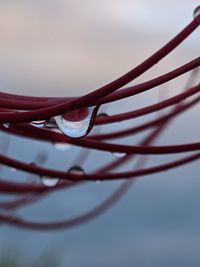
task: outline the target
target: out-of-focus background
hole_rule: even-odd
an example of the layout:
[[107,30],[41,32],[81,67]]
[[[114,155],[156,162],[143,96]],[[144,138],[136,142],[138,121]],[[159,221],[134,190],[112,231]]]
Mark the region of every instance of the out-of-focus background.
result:
[[[21,0],[7,1],[0,0],[0,90],[18,94],[52,96],[68,96],[85,94],[109,82],[128,71],[148,57],[174,36],[191,21],[193,12],[199,1],[181,0],[166,1],[150,0],[83,0],[63,0],[25,1]],[[127,267],[133,266],[142,267],[172,266],[177,267],[191,266],[196,267],[200,265],[200,238],[199,191],[200,187],[199,174],[199,161],[188,166],[137,180],[132,189],[114,208],[96,220],[71,230],[56,232],[31,232],[0,225],[0,257],[10,254],[21,260],[21,266],[39,266],[42,259],[50,257],[58,263],[54,266],[88,267],[92,266]],[[67,218],[91,208],[112,191],[119,183],[103,183],[96,185],[90,184],[57,194],[43,201],[41,205],[36,205],[23,209],[22,214],[28,218],[46,220],[53,220]],[[78,148],[73,147],[66,151],[57,151],[49,144],[34,143],[20,138],[8,138],[6,134],[1,134],[1,154],[6,147],[12,156],[28,162],[34,161],[38,151],[47,155],[46,165],[66,170],[78,155]],[[133,84],[152,78],[171,70],[199,56],[200,33],[198,29],[184,43],[150,71],[136,80]],[[198,108],[194,108],[189,112],[183,115],[165,132],[158,142],[164,144],[199,141],[200,133]],[[156,102],[158,98],[170,96],[182,90],[189,76],[185,76],[143,95],[102,109],[111,113],[120,112]],[[84,168],[88,171],[92,171],[94,167],[112,159],[113,155],[105,155],[100,153],[85,162]],[[15,179],[23,179],[26,174],[3,167],[0,176]],[[161,157],[151,157],[150,162],[154,164],[161,162]],[[125,126],[136,123],[129,121]],[[166,160],[174,158],[164,156]],[[115,125],[116,129],[123,126]],[[159,93],[160,88],[164,94]],[[136,142],[137,136],[132,142]]]

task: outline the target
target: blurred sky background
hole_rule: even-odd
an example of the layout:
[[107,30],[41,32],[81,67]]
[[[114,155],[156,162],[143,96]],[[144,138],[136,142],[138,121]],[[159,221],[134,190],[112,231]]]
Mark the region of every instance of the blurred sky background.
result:
[[[62,96],[81,95],[93,90],[109,82],[128,71],[152,54],[174,36],[191,21],[194,8],[198,5],[198,1],[184,0],[163,1],[153,0],[78,0],[27,0],[0,1],[0,90],[18,94],[50,96]],[[19,253],[26,266],[31,260],[33,266],[37,266],[41,258],[51,255],[57,259],[60,267],[98,267],[103,266],[114,267],[175,267],[200,267],[200,223],[199,204],[200,198],[199,161],[188,166],[138,180],[126,196],[111,210],[96,220],[82,226],[67,231],[39,233],[26,231],[4,226],[0,227],[0,257],[10,251]],[[60,193],[46,199],[40,204],[23,209],[22,214],[27,217],[35,219],[48,220],[62,219],[79,213],[93,206],[110,193],[119,183],[103,183],[99,185],[91,184]],[[17,138],[10,138],[8,152],[14,157],[30,162],[35,160],[38,149],[48,154],[47,165],[66,170],[78,153],[78,148],[73,148],[65,152],[57,151],[49,144],[34,143]],[[177,49],[150,71],[132,83],[135,83],[149,79],[171,70],[199,56],[200,34],[199,29]],[[178,118],[159,140],[159,144],[165,144],[198,141],[200,136],[199,109],[194,107],[191,111]],[[102,108],[111,113],[120,112],[134,108],[157,102],[159,95],[159,87],[148,94]],[[160,88],[165,90],[163,97],[173,95],[183,89],[184,84],[188,78],[188,74]],[[85,163],[85,170],[92,171],[95,164],[100,164],[112,159],[112,155],[99,154]],[[2,177],[20,179],[25,173],[11,174],[10,170],[4,167],[1,171]],[[150,163],[155,164],[161,162],[160,157],[151,157]],[[8,136],[1,134],[1,139],[5,144],[8,140]],[[116,128],[130,125],[131,121],[124,124],[111,126]],[[174,158],[165,156],[161,159],[167,160]],[[131,141],[136,142],[138,136]]]

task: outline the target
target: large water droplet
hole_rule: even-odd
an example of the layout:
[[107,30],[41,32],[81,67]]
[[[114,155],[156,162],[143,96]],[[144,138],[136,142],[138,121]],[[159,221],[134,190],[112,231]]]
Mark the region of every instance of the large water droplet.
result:
[[73,166],[67,171],[72,174],[76,174],[80,175],[84,174],[84,171],[82,167],[78,166]]
[[85,136],[91,129],[93,125],[94,119],[96,115],[98,108],[90,107],[84,107],[86,108],[82,108],[54,117],[54,118],[60,130],[66,135],[73,138],[79,138]]
[[112,153],[114,157],[115,156],[117,158],[122,158],[126,156],[127,154],[123,152],[114,152]]
[[37,128],[43,128],[47,123],[47,121],[45,120],[38,120],[36,121],[29,122],[31,123],[29,124]]
[[70,149],[71,145],[67,143],[54,143],[54,146],[57,150],[62,151],[66,151],[66,150]]
[[42,176],[41,179],[41,180],[43,184],[44,185],[48,187],[52,187],[56,186],[59,182],[59,179],[57,178],[51,178],[46,176]]
[[[196,18],[197,18],[198,15],[200,15],[200,6],[197,6],[194,11],[193,13],[193,17]],[[198,21],[200,24],[200,19]]]

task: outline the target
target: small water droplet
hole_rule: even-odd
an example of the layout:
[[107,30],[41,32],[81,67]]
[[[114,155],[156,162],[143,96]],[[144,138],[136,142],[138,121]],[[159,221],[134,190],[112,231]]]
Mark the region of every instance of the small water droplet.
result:
[[193,13],[193,17],[196,18],[200,13],[200,6],[197,6],[194,11]]
[[96,180],[96,184],[98,184],[98,185],[102,183],[102,181],[100,180]]
[[112,153],[114,157],[115,156],[117,158],[122,158],[126,156],[126,153],[122,152],[114,152]]
[[86,108],[82,108],[54,117],[54,118],[60,130],[66,135],[72,138],[78,138],[82,137],[86,135],[91,125],[91,121],[94,113],[95,108],[93,107],[84,107]]
[[41,179],[41,180],[43,184],[44,185],[48,187],[52,187],[56,186],[59,182],[59,179],[57,178],[51,178],[46,176],[42,176]]
[[73,166],[67,171],[72,174],[77,174],[81,175],[84,174],[84,171],[82,167],[78,166]]
[[30,126],[31,125],[37,128],[42,128],[47,124],[47,120],[36,120],[38,121],[34,121],[30,122]]
[[10,127],[10,123],[4,123],[3,126],[8,129]]
[[71,145],[66,143],[54,143],[54,146],[57,150],[61,151],[65,151],[69,149],[70,149]]

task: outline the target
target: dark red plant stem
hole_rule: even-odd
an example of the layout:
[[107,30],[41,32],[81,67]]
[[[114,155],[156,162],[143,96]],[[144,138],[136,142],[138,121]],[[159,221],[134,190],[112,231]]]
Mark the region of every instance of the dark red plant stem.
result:
[[126,129],[108,133],[102,134],[96,134],[92,135],[89,137],[90,139],[99,140],[106,140],[124,137],[124,136],[133,135],[137,133],[141,133],[141,132],[150,128],[155,127],[160,123],[161,123],[167,119],[173,118],[179,115],[183,112],[187,110],[194,105],[200,102],[200,95],[193,100],[188,103],[184,104],[177,108],[177,106],[170,112],[169,113],[159,117],[159,118],[151,120],[151,121],[144,123],[138,126]]
[[[200,57],[170,72],[156,78],[140,84],[126,88],[122,89],[119,91],[115,92],[104,98],[96,103],[93,101],[91,105],[108,103],[138,94],[151,89],[155,87],[171,80],[199,66],[200,64]],[[20,96],[15,97],[15,95],[9,95],[3,96],[6,94],[0,94],[0,107],[8,108],[13,109],[27,110],[43,108],[52,106],[59,103],[64,103],[68,102],[76,97],[70,98],[60,98],[50,99],[46,98],[46,99],[42,101],[43,98],[38,100],[33,99],[33,97],[20,98]]]
[[[35,195],[30,195],[22,197],[19,198],[13,201],[8,202],[0,203],[0,208],[3,208],[9,210],[11,209],[12,210],[20,207],[26,205],[31,204],[34,200],[34,202],[37,201],[47,193],[42,192],[44,193],[40,194],[42,193],[38,193]],[[112,195],[112,198],[111,196],[109,197],[110,201],[105,202],[104,209],[102,209],[100,214],[96,213],[96,216],[98,216],[110,208],[119,201],[130,188],[133,182],[133,181],[128,180],[130,181],[126,181],[121,185],[119,187]],[[143,164],[142,165],[143,161],[140,165],[140,159],[137,165],[142,166]],[[85,160],[85,156],[84,159],[82,160],[82,164]],[[147,138],[149,141],[150,143],[150,139]],[[113,197],[114,195],[115,197],[115,198]],[[93,219],[95,218],[94,216]]]
[[[93,210],[92,213],[93,214],[96,216],[90,216],[88,220],[94,219],[95,218],[113,206],[116,202],[120,200],[123,196],[130,188],[133,182],[134,181],[129,180],[129,181],[122,182],[124,183],[108,198],[108,200],[104,201],[105,205],[103,207],[102,204],[99,206],[102,206],[102,209],[98,209],[99,205],[96,209],[97,212],[94,214]],[[162,129],[163,131],[163,125],[162,125],[146,138],[142,143],[143,145],[147,145],[155,139],[161,132]],[[139,159],[137,166],[140,167],[142,167],[144,163],[144,161],[142,158],[141,160]],[[103,169],[99,170],[101,172],[105,171],[105,167],[103,171]],[[18,204],[17,201],[15,205],[19,205]],[[12,205],[13,203],[7,203]],[[76,226],[72,224],[71,226]],[[98,210],[100,211],[102,212],[98,212]],[[107,170],[109,170],[108,167]],[[111,201],[108,201],[109,199]],[[11,206],[11,207],[12,208],[13,206]],[[82,222],[81,220],[80,223]],[[57,229],[56,227],[55,229]],[[146,158],[145,159],[146,161]],[[26,202],[25,203],[26,205]],[[66,222],[65,223],[66,225]]]
[[74,227],[87,222],[99,216],[111,207],[127,190],[127,184],[124,183],[124,184],[117,189],[113,194],[98,206],[90,211],[83,214],[72,219],[65,221],[53,223],[42,223],[30,222],[23,220],[19,218],[2,215],[0,213],[0,223],[6,223],[20,227],[35,230],[59,230]]
[[30,193],[41,193],[50,190],[49,188],[42,186],[38,185],[34,185],[31,183],[28,184],[28,183],[24,185],[24,183],[19,183],[3,180],[1,178],[0,183],[0,192],[7,193],[23,194]]
[[[85,142],[85,139],[78,140],[68,138],[64,135],[49,131],[37,129],[31,126],[27,125],[12,125],[14,126],[9,129],[0,126],[0,129],[4,131],[23,136],[40,140],[54,142],[58,142],[65,143],[65,142],[84,147],[89,148],[95,148],[95,143],[89,144],[88,145],[87,138]],[[168,118],[168,116],[169,114],[171,118],[176,116],[180,114],[180,110],[182,112],[186,110],[192,105],[196,104],[197,102],[195,101],[199,101],[199,97],[198,97],[186,104],[182,104],[181,106],[175,107],[174,111],[172,111],[171,116],[170,113],[167,115],[161,116],[156,120],[155,121],[155,126],[160,123],[164,120]],[[152,126],[154,126],[154,121],[147,123],[145,123],[135,128],[129,130],[133,133],[137,133],[138,130],[146,129]],[[91,140],[92,136],[88,139]],[[111,136],[112,138],[112,133]]]
[[[56,170],[48,169],[36,166],[32,166],[10,158],[8,158],[4,156],[0,156],[0,162],[5,165],[9,166],[25,171],[43,176],[43,175],[51,177],[57,177],[73,181],[93,180],[106,179],[120,179],[124,177],[124,178],[133,177],[135,176],[135,172],[126,172],[113,174],[109,173],[107,174],[105,173],[101,174],[95,173],[89,174],[77,175],[70,173]],[[148,151],[149,149],[155,152],[156,151],[164,147],[160,147],[147,146],[142,147],[142,146],[139,148],[143,148]],[[190,160],[190,157],[187,158],[187,157],[183,159],[184,163],[186,158],[186,162],[186,163],[197,159],[200,155],[200,153],[196,153]],[[174,147],[167,147],[169,146],[165,147],[164,148],[165,151],[169,151]],[[33,190],[33,188],[36,188],[36,191],[29,191],[32,192],[37,192],[37,186],[31,186],[30,190]],[[174,162],[170,163],[169,168],[171,168],[170,166],[174,167]],[[19,187],[18,192],[22,192],[24,190],[20,188],[20,184]],[[187,145],[186,145],[180,145],[182,146],[177,146],[183,148],[187,147]],[[158,167],[158,170],[163,171],[162,167]],[[3,183],[1,184],[0,182],[1,186],[1,190],[3,186]],[[200,142],[199,145],[198,150],[200,150]],[[43,187],[42,191],[46,191]],[[146,153],[144,154],[148,154],[150,153]],[[157,167],[155,167],[156,169],[157,171]],[[178,165],[176,166],[179,166],[179,162]]]
[[6,180],[1,179],[0,182],[0,193],[4,193],[19,194],[21,195],[29,193],[39,194],[50,193],[58,190],[65,189],[72,186],[80,184],[81,181],[70,181],[66,179],[56,186],[52,187],[48,187],[41,185],[36,185],[32,183],[27,183],[11,182]]
[[[87,138],[83,139],[79,139],[78,144],[79,144],[83,147],[85,147],[97,150],[113,152],[121,152],[129,154],[159,154],[157,155],[162,154],[181,153],[194,151],[200,149],[200,142],[175,145],[159,146],[151,146],[147,147],[143,146],[138,146],[120,145],[116,144],[99,142],[94,140],[91,140]],[[50,140],[53,138],[52,140],[56,141],[61,141],[61,142],[65,140],[60,134],[54,132],[38,129],[34,129],[35,133],[39,133],[38,134],[40,140],[45,140],[46,138]],[[0,162],[4,163],[3,162],[4,160],[8,162],[9,160],[5,158],[5,157],[1,155],[0,158]],[[33,133],[30,132],[30,136],[37,138],[37,135]],[[29,169],[37,168],[34,166],[30,166],[27,163]],[[72,139],[72,143],[70,140],[69,143],[71,143],[76,144]],[[17,168],[19,167],[18,163],[17,166],[11,166]],[[24,129],[27,131],[28,134],[27,128]],[[15,165],[14,161],[13,164]]]
[[[134,181],[125,181],[119,188],[119,189],[112,194],[110,198],[109,196],[110,202],[108,201],[103,202],[106,204],[103,207],[103,209],[100,209],[100,212],[96,212],[95,216],[91,216],[89,220],[96,218],[98,216],[116,203],[127,191],[130,187],[133,182]],[[155,131],[146,138],[142,144],[144,145],[148,145],[149,143],[153,141],[153,139],[157,137],[166,126],[166,123],[161,125]],[[142,167],[146,158],[145,159],[141,158],[141,161],[139,158],[139,161],[137,165],[138,167]],[[73,225],[72,223],[71,227],[75,226],[78,224]],[[93,214],[95,213],[93,211],[89,211]],[[96,211],[98,211],[98,207],[97,206]],[[80,223],[83,223],[83,221],[80,221]],[[59,225],[59,230],[60,228],[60,223]],[[115,198],[112,196],[116,196]],[[166,121],[169,122],[169,120]],[[118,193],[118,194],[115,193],[119,192]],[[78,220],[79,219],[75,220],[78,221]],[[102,206],[101,204],[100,206]],[[86,222],[85,220],[84,222]],[[55,229],[57,229],[56,227]],[[102,171],[103,173],[103,170]],[[82,216],[81,217],[82,219]],[[66,222],[65,223],[66,225]],[[62,224],[63,226],[63,223]]]
[[191,96],[200,92],[200,84],[191,88],[186,91],[168,99],[160,102],[160,103],[155,104],[136,110],[120,114],[104,117],[100,118],[99,121],[96,121],[96,125],[112,123],[127,120],[132,119],[149,114],[160,110],[171,106],[176,104],[182,101]]
[[16,112],[4,113],[5,112],[0,113],[0,123],[8,122],[26,122],[30,121],[43,119],[50,118],[53,116],[61,114],[66,113],[73,110],[90,105],[94,100],[97,101],[108,95],[112,93],[121,87],[125,85],[142,74],[157,63],[168,54],[176,47],[196,29],[199,25],[198,21],[195,19],[187,26],[174,38],[149,58],[132,70],[114,81],[98,89],[79,98],[63,104],[59,104],[52,107],[41,109],[35,111],[15,113]]
[[[131,119],[155,112],[164,108],[171,106],[180,102],[191,96],[200,92],[200,84],[191,88],[186,91],[168,99],[160,102],[160,103],[155,104],[136,110],[124,113],[111,116],[103,117],[96,121],[96,124],[103,124],[112,123],[125,120]],[[2,114],[4,114],[4,119],[2,119],[4,123],[7,119],[5,118],[13,118],[11,119],[13,122],[18,122],[18,121],[17,117],[23,113],[24,112],[21,112],[15,113],[16,119],[16,121],[14,119],[11,114],[10,112],[0,112],[0,119]],[[0,121],[1,123],[1,118]]]
[[170,72],[153,79],[143,83],[129,87],[120,90],[109,95],[93,104],[103,104],[112,102],[136,95],[148,91],[146,90],[154,89],[154,87],[161,85],[185,73],[199,66],[200,64],[200,57],[198,57],[198,58],[174,70]]
[[[79,216],[70,220],[52,223],[40,223],[28,221],[16,217],[12,217],[5,215],[0,215],[0,222],[2,223],[6,223],[20,227],[37,230],[46,230],[61,229],[65,228],[65,229],[73,227],[77,225],[82,224],[97,217],[98,216],[107,209],[116,201],[123,192],[127,190],[127,186],[125,183],[124,186],[119,188],[119,189],[112,194],[110,198],[109,198],[99,206],[86,213],[81,216]],[[166,164],[160,165],[160,167],[153,167],[149,168],[140,170],[137,171],[137,177],[142,171],[144,175],[146,175],[150,173],[155,173],[161,170],[157,170],[162,167],[162,171],[168,169],[173,166],[174,167],[172,168],[177,167],[190,162],[194,160],[196,160],[200,158],[200,153],[199,153],[175,162]],[[145,174],[144,170],[147,172]]]
[[[178,108],[175,108],[175,110],[178,110]],[[177,112],[175,112],[173,113],[177,114]],[[180,107],[179,106],[179,108],[180,108]]]
[[[129,178],[133,178],[140,177],[144,176],[161,172],[171,169],[179,167],[192,162],[200,159],[200,153],[197,153],[190,156],[186,157],[167,163],[151,167],[128,172],[124,173],[119,173],[121,172],[109,174],[108,173],[106,181],[107,180],[120,179],[122,179],[122,177],[129,179]],[[94,177],[100,180],[101,180],[101,177],[105,178],[105,174],[98,174],[98,175]],[[93,180],[92,176],[90,180]],[[109,175],[109,179],[108,177]]]

